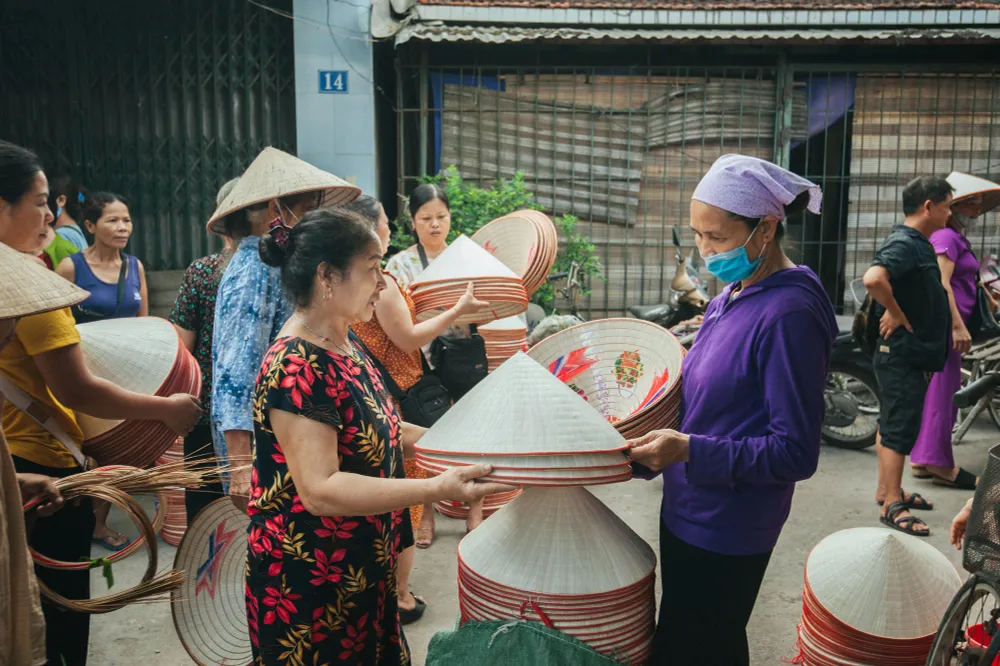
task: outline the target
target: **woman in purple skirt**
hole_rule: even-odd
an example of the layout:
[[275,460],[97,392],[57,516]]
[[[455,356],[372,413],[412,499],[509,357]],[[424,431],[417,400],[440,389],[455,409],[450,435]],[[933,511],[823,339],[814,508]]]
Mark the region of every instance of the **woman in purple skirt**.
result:
[[911,454],[911,470],[916,478],[933,479],[935,484],[970,490],[976,489],[977,477],[969,471],[955,465],[951,440],[957,412],[952,400],[954,393],[961,388],[962,355],[969,351],[972,341],[967,325],[976,306],[976,285],[980,264],[966,235],[983,213],[1000,203],[1000,185],[958,172],[951,174],[947,179],[954,189],[951,218],[947,227],[932,234],[930,241],[936,251],[944,288],[948,295],[952,317],[952,346],[944,369],[933,376],[929,384],[924,405],[920,435]]

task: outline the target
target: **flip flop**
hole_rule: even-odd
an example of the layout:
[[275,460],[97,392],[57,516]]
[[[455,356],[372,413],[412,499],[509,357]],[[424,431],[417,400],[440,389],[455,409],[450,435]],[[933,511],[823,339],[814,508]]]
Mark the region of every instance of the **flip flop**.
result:
[[415,607],[411,609],[405,609],[399,608],[398,611],[401,625],[407,625],[418,621],[422,616],[426,610],[427,605],[425,600],[421,597],[417,595],[413,595],[416,602]]
[[934,476],[933,484],[936,485],[965,490],[972,491],[976,489],[978,482],[978,477],[961,467],[954,480],[950,480],[943,477]]
[[[902,502],[895,502],[889,505],[885,515],[880,516],[880,522],[888,527],[907,534],[918,537],[928,537],[930,534],[929,529],[926,524],[919,518],[912,516],[897,518],[898,514],[911,508]],[[924,531],[918,531],[915,527],[915,523],[918,523],[924,527]]]
[[[118,552],[129,546],[131,544],[131,540],[121,533],[118,533],[101,538],[92,538],[93,543],[100,545],[112,552]],[[112,543],[111,540],[120,540],[124,539],[123,543],[117,544]]]

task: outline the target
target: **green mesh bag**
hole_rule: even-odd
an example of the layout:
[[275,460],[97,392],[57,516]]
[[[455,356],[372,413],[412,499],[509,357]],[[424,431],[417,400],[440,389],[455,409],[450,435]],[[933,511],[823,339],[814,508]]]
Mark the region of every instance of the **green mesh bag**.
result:
[[520,666],[616,666],[621,663],[599,653],[580,641],[564,633],[550,629],[539,623],[520,620],[506,621],[468,622],[462,627],[450,632],[439,632],[432,638],[428,647],[426,666],[509,666],[513,664]]

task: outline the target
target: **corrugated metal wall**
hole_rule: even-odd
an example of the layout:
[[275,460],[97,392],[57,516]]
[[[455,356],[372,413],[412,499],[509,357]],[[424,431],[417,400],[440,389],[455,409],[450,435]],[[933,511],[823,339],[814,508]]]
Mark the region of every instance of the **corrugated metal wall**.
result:
[[[130,198],[135,229],[129,251],[139,256],[150,270],[179,269],[211,250],[203,224],[212,211],[218,186],[241,172],[265,145],[295,150],[294,76],[291,21],[243,0],[159,0],[152,2],[109,0],[82,2],[39,0],[28,3],[4,2],[0,12],[0,69],[3,73],[0,136],[38,151],[50,176],[68,172],[92,190],[113,190]],[[268,0],[271,7],[291,11],[291,0]]]

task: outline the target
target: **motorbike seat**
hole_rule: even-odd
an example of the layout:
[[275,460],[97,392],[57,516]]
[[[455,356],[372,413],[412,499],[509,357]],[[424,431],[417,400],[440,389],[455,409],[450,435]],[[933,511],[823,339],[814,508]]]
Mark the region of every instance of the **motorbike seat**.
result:
[[648,321],[654,321],[663,318],[673,310],[668,304],[658,304],[656,305],[649,305],[629,306],[628,311],[636,318]]

